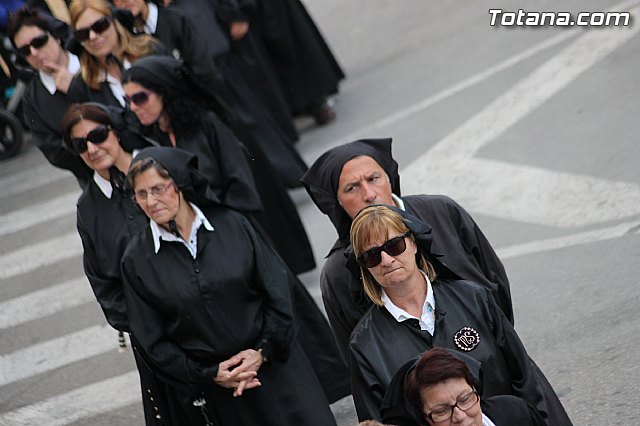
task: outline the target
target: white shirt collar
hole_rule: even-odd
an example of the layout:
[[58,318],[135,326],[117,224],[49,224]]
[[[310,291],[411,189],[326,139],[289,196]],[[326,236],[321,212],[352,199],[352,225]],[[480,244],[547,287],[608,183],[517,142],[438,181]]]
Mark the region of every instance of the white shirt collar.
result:
[[482,426],[496,426],[492,421],[492,420],[487,417],[483,412],[482,415]]
[[384,306],[394,318],[397,322],[402,322],[409,319],[418,319],[422,330],[427,330],[433,335],[434,325],[435,300],[434,295],[430,281],[424,272],[422,272],[427,284],[427,294],[423,305],[421,318],[418,318],[408,313],[394,304],[383,289],[382,292],[381,299],[383,302]]
[[391,195],[393,200],[394,200],[400,210],[401,209],[402,211],[406,211],[404,203],[402,199],[396,195],[392,193]]
[[[180,242],[184,243],[184,241],[173,234],[167,231],[154,221],[150,219],[150,224],[154,245],[155,253],[158,253],[160,248],[161,240]],[[214,228],[198,207],[192,203],[188,203],[193,209],[196,215],[191,228],[197,230],[200,226],[204,226],[207,231],[214,231]]]
[[105,196],[109,199],[111,199],[113,193],[113,189],[111,184],[110,181],[101,176],[98,172],[94,171],[94,173],[93,178],[98,187]]
[[[52,96],[57,90],[54,78],[52,74],[39,70],[38,73],[41,81],[44,86]],[[76,74],[80,68],[78,57],[67,51],[68,59],[68,64],[67,68],[72,75]]]
[[[114,96],[118,101],[123,108],[127,106],[124,99],[125,94],[120,80],[119,80],[102,70],[101,76],[102,80],[108,83],[111,91]],[[130,69],[131,64],[125,57],[122,65],[124,70]]]
[[158,18],[158,9],[156,5],[151,2],[147,2],[148,10],[148,16],[146,21],[144,25],[144,32],[151,35],[155,34],[157,28]]

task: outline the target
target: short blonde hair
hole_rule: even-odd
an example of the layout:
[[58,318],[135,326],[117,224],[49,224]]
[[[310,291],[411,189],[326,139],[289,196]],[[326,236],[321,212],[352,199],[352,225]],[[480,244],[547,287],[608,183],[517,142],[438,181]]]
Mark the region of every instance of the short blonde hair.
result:
[[[375,240],[384,239],[391,233],[396,233],[404,234],[409,230],[402,216],[387,206],[381,205],[365,207],[354,219],[351,226],[350,238],[356,258],[365,251],[365,247]],[[367,268],[360,264],[361,275],[365,292],[375,305],[383,306],[382,297],[382,288]],[[436,277],[435,269],[431,263],[427,261],[423,254],[418,250],[416,257],[416,262],[418,266],[428,277],[430,281],[434,281]]]
[[[73,0],[69,6],[69,11],[71,19],[71,23],[74,28],[79,18],[86,9],[92,9],[111,19],[117,33],[120,52],[111,52],[115,55],[122,54],[128,61],[133,62],[140,57],[154,53],[155,47],[160,45],[159,41],[155,38],[146,34],[134,35],[127,30],[113,15],[109,3],[105,0]],[[89,87],[95,90],[99,90],[101,81],[100,81],[102,66],[97,59],[84,50],[80,57],[81,73],[83,79]]]

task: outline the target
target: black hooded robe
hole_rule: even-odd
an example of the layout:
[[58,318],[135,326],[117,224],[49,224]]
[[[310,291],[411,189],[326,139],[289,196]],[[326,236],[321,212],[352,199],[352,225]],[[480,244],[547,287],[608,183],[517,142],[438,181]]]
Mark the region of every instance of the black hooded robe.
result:
[[380,419],[380,406],[393,376],[401,366],[421,353],[436,346],[457,350],[462,349],[455,340],[468,326],[478,334],[466,348],[465,354],[480,361],[484,374],[482,380],[482,396],[513,395],[522,398],[543,416],[548,426],[572,425],[563,410],[560,416],[549,415],[549,405],[561,406],[558,398],[529,357],[521,341],[487,289],[469,281],[454,281],[444,282],[437,279],[432,285],[436,306],[436,321],[433,337],[426,331],[422,331],[416,321],[409,320],[399,323],[384,307],[372,306],[353,331],[349,345],[353,395],[359,419]]
[[314,109],[323,104],[327,97],[338,92],[338,85],[345,75],[323,37],[302,3],[298,0],[257,0],[257,12],[255,21],[259,26],[262,37],[282,90],[293,114],[312,113]]
[[[215,424],[241,426],[268,425],[336,425],[327,400],[308,360],[296,342],[295,325],[287,279],[286,267],[242,215],[226,208],[211,206],[202,210],[215,229],[207,232],[202,226],[198,232],[198,250],[195,260],[181,243],[163,241],[156,254],[150,228],[136,235],[127,248],[122,263],[131,328],[150,358],[163,372],[186,385],[199,388],[206,399],[205,409]],[[245,349],[261,347],[264,342],[273,349],[271,361],[263,365],[257,374],[263,386],[248,390],[239,398],[232,397],[233,390],[220,387],[214,383],[218,363]]]

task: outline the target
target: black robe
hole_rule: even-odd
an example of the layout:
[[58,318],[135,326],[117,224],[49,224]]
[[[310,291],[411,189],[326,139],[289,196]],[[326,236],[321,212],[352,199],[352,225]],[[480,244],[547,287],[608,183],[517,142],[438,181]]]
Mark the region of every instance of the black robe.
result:
[[[110,199],[99,188],[92,177],[78,201],[77,208],[77,229],[82,241],[84,270],[95,296],[103,311],[108,323],[118,331],[130,332],[127,307],[125,303],[120,265],[122,256],[131,236],[148,226],[147,217],[134,204],[128,191],[121,192],[115,188]],[[141,390],[146,425],[179,424],[174,422],[164,423],[175,417],[180,408],[172,407],[168,395],[174,395],[174,390],[158,379],[149,365],[144,359],[144,354],[139,346],[135,336],[130,334],[131,343],[140,378]]]
[[[508,319],[513,320],[507,276],[503,266],[490,244],[478,226],[464,209],[454,201],[446,196],[415,195],[402,197],[406,211],[430,225],[432,229],[434,250],[438,250],[438,260],[461,278],[476,282],[497,293],[497,299],[503,301],[499,306],[509,314]],[[347,345],[352,331],[362,316],[372,304],[369,298],[365,294],[358,270],[348,270],[345,254],[349,242],[338,240],[327,257],[321,275],[321,288],[324,306],[341,354],[346,361]]]
[[85,187],[91,178],[93,172],[80,157],[66,148],[63,143],[61,133],[61,126],[64,115],[70,103],[67,99],[67,95],[58,91],[51,94],[46,88],[37,74],[29,83],[25,96],[22,101],[22,105],[25,119],[32,133],[34,143],[43,154],[49,163],[56,167],[71,171],[78,181],[81,187]]
[[[335,421],[321,387],[310,364],[296,343],[293,310],[287,279],[287,268],[242,215],[223,207],[207,207],[202,211],[215,229],[207,232],[202,225],[198,231],[198,248],[195,260],[182,244],[163,241],[156,254],[151,232],[148,228],[134,237],[125,252],[122,265],[131,328],[154,364],[169,376],[187,386],[198,387],[204,394],[207,401],[205,408],[215,424],[232,425],[334,425]],[[257,372],[263,386],[245,391],[242,397],[233,398],[233,390],[219,387],[213,382],[219,363],[242,350],[262,346],[266,342],[273,350],[273,359]]]
[[[559,426],[571,424],[563,409],[560,413],[554,409],[551,418],[549,406],[562,407],[557,396],[544,377],[530,359],[521,341],[487,289],[473,282],[460,280],[447,282],[436,280],[432,285],[436,307],[436,319],[433,337],[426,331],[422,331],[414,319],[398,323],[385,307],[372,306],[365,314],[353,332],[349,344],[353,397],[359,419],[380,419],[380,406],[393,376],[401,366],[421,353],[435,346],[458,350],[466,348],[465,354],[479,361],[484,372],[481,385],[482,398],[497,395],[513,395],[523,399],[540,413],[548,426]],[[464,327],[471,327],[477,335],[466,343],[458,339],[461,334],[466,334]]]
[[291,110],[295,114],[308,113],[322,104],[327,96],[337,93],[339,81],[344,79],[345,75],[317,27],[300,0],[258,0],[256,17],[254,21],[258,24],[260,32],[270,59],[273,64],[279,83]]

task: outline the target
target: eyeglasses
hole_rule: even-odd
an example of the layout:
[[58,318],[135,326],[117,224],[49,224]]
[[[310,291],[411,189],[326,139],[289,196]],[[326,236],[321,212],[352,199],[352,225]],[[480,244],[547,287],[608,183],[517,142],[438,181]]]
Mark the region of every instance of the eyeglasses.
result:
[[104,32],[109,28],[111,24],[111,20],[108,16],[104,16],[86,28],[76,29],[75,32],[75,38],[80,42],[84,42],[90,39],[90,31],[92,31],[96,34],[100,34]]
[[43,47],[48,41],[49,35],[45,33],[39,36],[35,37],[27,44],[16,49],[18,54],[23,57],[29,56],[31,53],[31,46],[35,49],[39,49]]
[[153,195],[154,197],[158,197],[164,195],[170,187],[174,186],[174,182],[172,181],[164,185],[160,184],[151,187],[148,192],[147,190],[142,190],[136,191],[134,195],[134,199],[138,204],[142,202],[146,201],[149,195]]
[[125,95],[124,98],[126,104],[128,105],[132,103],[136,105],[141,106],[148,102],[149,98],[150,92],[146,91],[142,91],[135,93],[129,97]]
[[367,268],[372,268],[380,264],[382,260],[381,254],[383,250],[385,252],[391,256],[396,256],[402,253],[406,250],[406,243],[405,238],[411,234],[411,231],[407,231],[402,235],[389,240],[380,246],[372,248],[364,252],[357,257],[358,262]]
[[87,142],[90,142],[94,144],[101,144],[107,140],[111,127],[107,125],[101,125],[88,132],[86,138],[72,138],[70,141],[73,148],[79,155],[86,152],[88,148]]
[[452,405],[443,405],[428,413],[424,414],[431,422],[436,423],[445,421],[449,419],[453,416],[453,412],[456,407],[465,412],[470,409],[478,403],[479,397],[476,391],[472,390],[471,392],[463,396]]

